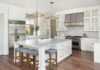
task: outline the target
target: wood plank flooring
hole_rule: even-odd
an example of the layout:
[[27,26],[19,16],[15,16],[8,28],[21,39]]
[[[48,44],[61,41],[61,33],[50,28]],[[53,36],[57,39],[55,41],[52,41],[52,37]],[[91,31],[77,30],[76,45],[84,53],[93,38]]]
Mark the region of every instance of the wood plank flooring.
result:
[[[73,49],[73,54],[68,58],[67,58],[58,64],[58,66],[57,68],[54,64],[52,69],[49,69],[49,67],[47,67],[47,70],[100,70],[100,64],[94,63],[93,60],[93,53],[91,52],[85,52],[74,50]],[[13,52],[11,52],[9,56],[0,56],[0,70],[29,70],[33,70],[33,68],[31,65],[30,69],[27,69],[26,66],[27,65],[23,65],[21,66],[17,63],[16,65],[13,61]]]

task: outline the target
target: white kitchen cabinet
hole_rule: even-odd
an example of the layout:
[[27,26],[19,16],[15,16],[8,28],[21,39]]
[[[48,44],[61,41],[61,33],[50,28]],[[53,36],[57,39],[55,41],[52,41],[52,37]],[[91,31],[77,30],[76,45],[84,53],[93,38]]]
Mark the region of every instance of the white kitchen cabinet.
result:
[[96,43],[95,41],[94,48],[94,62],[99,63],[100,63],[100,43],[99,39]]
[[25,9],[13,6],[10,6],[9,9],[9,19],[12,20],[25,20]]
[[56,17],[58,17],[56,25],[57,25],[56,30],[57,28],[57,36],[63,36],[61,35],[65,36],[65,32],[67,31],[67,27],[65,25],[65,13],[60,13],[56,15],[58,16]]
[[70,53],[71,55],[72,51],[72,41],[70,39],[69,41],[61,43],[60,42],[57,46],[58,54],[58,58],[59,60],[57,61],[60,61],[69,56]]
[[63,13],[61,14],[57,14],[58,19],[57,20],[57,31],[66,31],[67,29],[65,26],[65,14]]
[[81,50],[84,51],[89,51],[93,52],[94,50],[94,44],[96,40],[97,42],[97,39],[87,38],[81,38]]
[[[71,53],[72,55],[72,41],[70,40],[66,40],[66,42],[63,42],[56,45],[50,45],[52,46],[46,49],[50,49],[49,48],[57,49],[58,57],[58,62],[59,62],[69,56],[70,56]],[[55,58],[55,55],[52,56]],[[55,47],[54,48],[54,46],[55,46]]]
[[84,13],[84,31],[98,31],[98,26],[99,20],[98,22],[99,16],[99,8],[91,8],[93,9],[86,10]]

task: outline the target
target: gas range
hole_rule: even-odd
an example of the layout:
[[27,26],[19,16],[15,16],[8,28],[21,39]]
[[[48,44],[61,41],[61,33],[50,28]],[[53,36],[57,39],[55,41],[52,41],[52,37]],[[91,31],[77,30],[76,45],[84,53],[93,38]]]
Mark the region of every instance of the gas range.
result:
[[80,41],[82,37],[83,36],[66,36],[66,39],[71,39],[72,41],[72,49],[75,49],[80,50],[81,48],[81,41]]

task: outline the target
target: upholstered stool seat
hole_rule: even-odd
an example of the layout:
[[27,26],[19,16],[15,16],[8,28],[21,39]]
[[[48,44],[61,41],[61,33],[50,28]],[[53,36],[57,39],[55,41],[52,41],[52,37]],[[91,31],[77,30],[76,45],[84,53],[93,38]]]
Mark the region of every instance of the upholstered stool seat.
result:
[[26,48],[15,48],[15,51],[22,52],[24,53],[28,51],[28,49]]
[[27,51],[27,55],[28,54],[35,56],[38,56],[38,50],[31,49]]
[[44,52],[47,54],[53,54],[57,52],[57,50],[55,49],[49,49]]
[[21,48],[15,48],[15,51],[20,52],[21,50]]
[[23,53],[27,53],[29,49],[27,48],[21,48],[21,50]]

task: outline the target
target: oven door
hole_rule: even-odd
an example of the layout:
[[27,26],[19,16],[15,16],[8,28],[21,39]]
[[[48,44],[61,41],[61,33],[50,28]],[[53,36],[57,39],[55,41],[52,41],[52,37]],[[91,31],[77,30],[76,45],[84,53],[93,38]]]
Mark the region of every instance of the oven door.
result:
[[72,48],[75,49],[80,49],[80,41],[77,40],[73,40],[72,43]]

